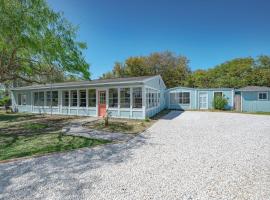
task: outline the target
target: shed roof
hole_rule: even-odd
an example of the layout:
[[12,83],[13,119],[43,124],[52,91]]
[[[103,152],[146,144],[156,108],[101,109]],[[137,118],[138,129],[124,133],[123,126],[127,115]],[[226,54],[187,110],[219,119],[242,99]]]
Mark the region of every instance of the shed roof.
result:
[[81,81],[69,82],[65,82],[49,84],[38,84],[29,86],[13,88],[10,90],[31,90],[40,89],[59,88],[77,87],[88,86],[94,86],[107,85],[118,84],[137,83],[142,83],[146,81],[155,77],[156,77],[160,76],[158,75],[154,76],[147,76],[133,77],[121,78],[103,79],[99,79],[88,81]]
[[245,86],[247,87],[240,88],[235,91],[270,91],[270,87],[260,86]]
[[189,87],[185,87],[179,86],[180,87],[176,87],[168,89],[168,91],[171,91],[179,89],[188,90],[192,90],[207,91],[205,90],[214,91],[220,91],[235,90],[232,88],[200,88],[196,87],[196,88]]

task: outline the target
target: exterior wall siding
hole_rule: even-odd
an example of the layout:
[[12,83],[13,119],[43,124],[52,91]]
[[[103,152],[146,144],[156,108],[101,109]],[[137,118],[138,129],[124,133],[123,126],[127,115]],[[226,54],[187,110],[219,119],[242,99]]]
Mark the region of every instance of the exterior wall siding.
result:
[[[145,116],[147,117],[151,117],[155,115],[161,111],[166,107],[166,87],[161,77],[159,76],[157,76],[145,82],[145,89],[147,88],[155,90],[160,93],[160,101],[159,106],[151,108],[146,108],[146,104],[144,107],[145,107]],[[146,93],[147,92],[144,92],[144,97]],[[146,103],[146,101],[143,102]]]
[[258,92],[241,92],[242,100],[242,111],[245,112],[270,112],[270,92],[268,92],[268,99],[266,100],[258,100]]
[[[43,90],[21,91],[12,91],[11,93],[12,105],[13,111],[32,113],[40,114],[44,113],[49,114],[72,115],[87,116],[92,116],[97,117],[97,110],[98,102],[95,107],[71,107],[73,106],[68,107],[62,106],[62,91],[77,90],[85,89],[87,90],[92,88],[97,90],[103,90],[107,91],[107,108],[111,113],[112,117],[118,118],[141,119],[145,119],[145,113],[144,108],[138,108],[134,109],[130,108],[121,109],[121,108],[112,109],[108,107],[108,88],[127,88],[140,87],[144,88],[142,84],[127,84],[123,85],[115,84],[107,87],[101,86],[84,88],[86,87],[55,89],[52,91],[58,91],[58,106],[54,107],[44,106],[34,106],[32,101],[31,96],[33,92],[37,92],[50,91],[48,90]],[[26,101],[26,105],[18,105],[18,93],[27,95]],[[144,101],[142,105],[145,105]]]
[[[215,88],[203,89],[179,87],[167,89],[163,81],[159,75],[146,80],[142,83],[136,83],[120,84],[116,83],[111,85],[103,85],[92,87],[74,87],[70,86],[69,88],[53,89],[58,91],[58,106],[54,107],[44,106],[33,106],[33,92],[50,91],[48,90],[44,90],[12,91],[11,94],[13,111],[33,113],[40,113],[68,115],[91,116],[98,116],[98,103],[96,103],[96,107],[76,107],[62,106],[62,91],[78,90],[85,89],[96,89],[96,97],[98,100],[98,91],[104,90],[106,92],[107,102],[106,100],[107,108],[111,113],[111,116],[117,118],[140,119],[144,119],[147,117],[151,117],[166,108],[170,109],[189,110],[194,110],[199,109],[199,94],[203,93],[207,94],[207,109],[213,109],[214,92],[222,92],[225,97],[227,98],[228,102],[226,109],[230,110],[234,108],[234,97],[235,93],[234,89],[226,88]],[[243,112],[270,112],[270,92],[268,92],[268,100],[258,100],[258,92],[241,92],[241,106]],[[133,87],[142,87],[142,108],[132,108],[133,100],[131,94],[130,108],[120,108],[120,88],[129,88],[132,95]],[[172,103],[170,101],[170,94],[180,93],[178,92],[189,92],[190,96],[190,104],[181,104],[176,102]],[[118,88],[118,108],[109,108],[108,106],[109,88]],[[151,106],[147,106],[151,101],[147,102],[146,92],[150,90],[155,94],[160,94],[160,99],[159,103],[151,104]],[[18,93],[26,95],[26,105],[18,105]],[[85,94],[88,95],[88,90]]]
[[[178,88],[174,88],[167,90],[166,95],[166,100],[167,108],[170,109],[189,110],[193,110],[200,109],[199,104],[199,94],[204,92],[207,96],[207,109],[213,109],[213,105],[214,93],[217,92],[222,92],[224,96],[228,100],[228,104],[226,107],[227,111],[233,109],[234,94],[234,90],[232,89],[224,89],[220,88],[212,89],[197,89],[193,88],[177,87]],[[170,98],[170,94],[176,93],[180,93],[178,92],[189,92],[190,94],[190,102],[189,104],[171,103]]]

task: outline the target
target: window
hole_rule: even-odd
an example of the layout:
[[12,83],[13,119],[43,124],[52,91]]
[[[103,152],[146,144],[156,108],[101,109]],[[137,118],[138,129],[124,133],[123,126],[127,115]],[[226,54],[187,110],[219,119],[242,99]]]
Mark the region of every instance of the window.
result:
[[18,105],[26,105],[26,94],[18,94]]
[[149,93],[147,88],[146,91],[146,108],[149,108]]
[[146,90],[146,107],[149,108],[156,107],[160,105],[160,94],[157,90],[147,89]]
[[86,107],[86,90],[80,90],[79,93],[80,101],[80,105],[79,103],[80,107]]
[[58,106],[58,91],[47,91],[46,94],[46,106]]
[[268,93],[266,92],[259,92],[258,95],[258,100],[267,100],[268,98]]
[[22,105],[22,100],[21,102],[22,98],[21,100],[22,96],[21,94],[18,94],[18,105]]
[[63,93],[62,97],[63,103],[62,102],[63,106],[64,106],[68,107],[69,105],[69,91],[63,91],[62,95]]
[[71,93],[71,106],[77,107],[76,106],[78,105],[77,101],[78,97],[77,94],[77,90],[72,90]]
[[96,107],[96,90],[94,89],[89,89],[88,94],[88,103],[89,105],[87,106],[92,107]]
[[136,88],[133,88],[133,108],[142,108],[142,88],[140,87]]
[[177,104],[178,103],[176,97],[176,93],[170,93],[170,104]]
[[219,97],[223,97],[223,92],[214,92],[214,98]]
[[44,92],[34,92],[34,106],[44,106]]
[[35,92],[34,95],[34,106],[38,106],[38,92]]
[[58,91],[52,91],[52,106],[58,106]]
[[190,104],[190,93],[188,92],[179,92],[178,95],[180,105],[181,104]]
[[51,91],[47,91],[46,94],[46,106],[51,106]]
[[118,89],[116,88],[111,88],[113,89],[109,89],[109,107],[113,108],[117,108],[118,106]]
[[44,106],[44,92],[39,92],[39,106]]
[[103,104],[104,105],[105,104],[106,106],[106,91],[99,91],[99,104]]
[[120,107],[123,108],[130,108],[130,88],[121,88],[120,91]]
[[151,99],[151,102],[150,107],[154,107],[154,93],[151,93],[150,99],[151,97],[150,101]]
[[26,102],[27,98],[26,94],[22,94],[21,97],[21,101],[22,105],[26,105]]

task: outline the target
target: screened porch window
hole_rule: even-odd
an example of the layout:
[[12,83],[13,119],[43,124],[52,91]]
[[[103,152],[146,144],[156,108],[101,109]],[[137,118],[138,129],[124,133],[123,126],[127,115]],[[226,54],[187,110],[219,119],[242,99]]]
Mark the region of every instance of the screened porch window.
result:
[[113,88],[109,89],[109,107],[113,108],[117,108],[118,106],[118,89],[116,88]]
[[18,105],[22,105],[21,96],[23,95],[19,94],[18,95]]
[[178,102],[176,98],[176,93],[170,93],[170,104],[178,104]]
[[94,89],[89,89],[88,92],[88,103],[89,105],[87,106],[92,107],[96,107],[96,90]]
[[69,105],[69,91],[63,91],[62,95],[63,93],[62,97],[63,103],[63,107],[64,106],[68,107]]
[[130,108],[130,88],[121,88],[120,91],[120,107],[123,108]]
[[26,105],[26,94],[18,94],[18,105]]
[[46,94],[46,106],[58,106],[58,91],[47,91]]
[[34,92],[34,106],[44,106],[44,92]]
[[133,88],[133,108],[142,108],[142,88],[140,87],[136,88]]
[[80,103],[80,107],[86,107],[86,90],[81,90],[79,91]]
[[52,106],[58,106],[58,91],[52,91]]
[[78,100],[77,90],[72,90],[71,93],[71,106],[76,107],[78,104],[77,100]]
[[47,91],[46,94],[46,106],[51,106],[51,91]]

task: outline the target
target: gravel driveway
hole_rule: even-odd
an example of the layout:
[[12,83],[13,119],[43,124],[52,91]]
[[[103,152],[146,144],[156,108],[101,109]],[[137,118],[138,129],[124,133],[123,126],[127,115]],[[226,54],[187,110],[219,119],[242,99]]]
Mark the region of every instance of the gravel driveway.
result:
[[265,200],[270,198],[270,116],[250,115],[245,114],[202,112],[181,112],[173,111],[163,119],[154,124],[147,132],[131,140],[127,143],[111,144],[106,146],[89,149],[87,148],[67,153],[59,154],[10,163],[0,164],[0,199],[116,199],[167,199],[171,200],[178,199],[252,199]]

